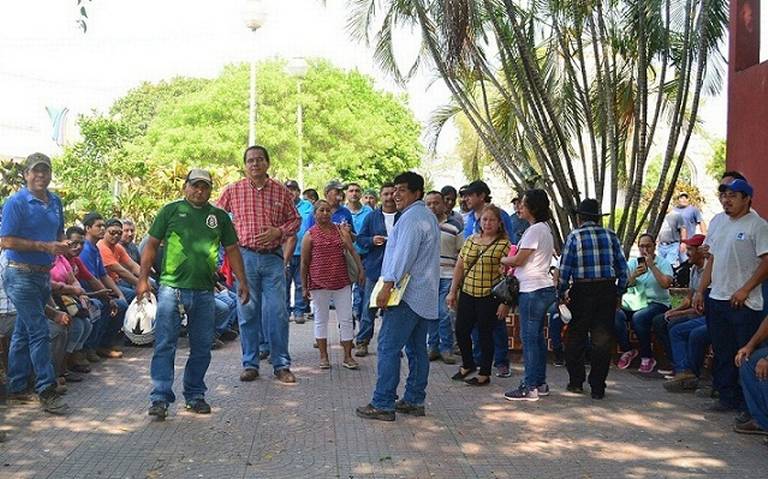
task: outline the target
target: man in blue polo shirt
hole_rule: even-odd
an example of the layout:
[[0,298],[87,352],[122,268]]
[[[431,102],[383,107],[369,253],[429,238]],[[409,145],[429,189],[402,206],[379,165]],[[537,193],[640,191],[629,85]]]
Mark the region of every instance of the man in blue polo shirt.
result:
[[[350,211],[352,218],[352,224],[355,232],[360,232],[366,217],[373,211],[371,207],[361,202],[363,191],[359,184],[352,182],[347,185],[346,194],[346,208]],[[353,284],[353,314],[356,321],[361,319],[363,311],[363,288],[357,284]],[[359,243],[355,243],[355,247],[357,252],[363,261],[368,251],[367,248],[363,247]]]
[[[286,297],[288,314],[298,324],[304,324],[309,316],[309,304],[303,298],[300,268],[301,242],[308,228],[308,219],[312,216],[313,206],[311,202],[301,198],[301,190],[299,184],[294,180],[290,180],[285,183],[286,188],[290,191],[293,196],[295,205],[302,220],[300,228],[296,235],[289,238],[284,245],[284,258],[286,277]],[[293,307],[291,307],[291,296],[290,291],[292,283],[294,286]]]
[[56,377],[51,357],[48,322],[45,312],[45,306],[51,294],[50,285],[50,270],[55,256],[70,251],[70,243],[64,241],[64,218],[61,200],[47,189],[52,179],[51,160],[43,153],[34,153],[26,159],[24,174],[26,186],[7,200],[3,207],[2,222],[0,226],[0,243],[5,251],[3,261],[8,262],[3,271],[3,281],[6,292],[17,311],[16,326],[11,338],[8,363],[8,389],[10,397],[25,394],[30,373],[35,372],[35,390],[45,411],[54,414],[65,414],[69,409],[56,390]]

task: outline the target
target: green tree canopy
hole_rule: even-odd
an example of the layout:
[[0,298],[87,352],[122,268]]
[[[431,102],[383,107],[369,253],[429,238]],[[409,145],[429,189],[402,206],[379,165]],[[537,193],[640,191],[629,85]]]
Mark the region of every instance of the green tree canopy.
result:
[[[80,118],[82,141],[68,148],[56,162],[56,182],[68,205],[68,213],[73,217],[92,209],[131,217],[145,225],[161,204],[178,196],[184,173],[193,166],[212,169],[218,189],[241,176],[242,153],[248,141],[248,65],[228,65],[215,80],[176,78],[166,82],[142,84],[115,102],[108,115],[94,114]],[[321,187],[332,178],[359,182],[364,188],[378,186],[400,172],[418,165],[422,154],[419,138],[421,129],[406,105],[407,98],[377,91],[370,78],[355,71],[344,71],[324,61],[312,61],[299,89],[298,80],[284,72],[285,61],[271,60],[259,64],[257,75],[257,142],[269,148],[271,159],[271,175],[280,179],[296,178],[299,148],[296,112],[300,101],[303,109],[303,146],[305,187]]]

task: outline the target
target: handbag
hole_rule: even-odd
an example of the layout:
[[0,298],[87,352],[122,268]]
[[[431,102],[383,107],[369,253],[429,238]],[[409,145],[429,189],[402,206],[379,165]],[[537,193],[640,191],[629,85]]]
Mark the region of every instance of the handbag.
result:
[[493,296],[500,300],[505,304],[511,306],[516,306],[518,303],[520,284],[518,278],[513,275],[505,276],[493,286],[491,292]]
[[359,270],[356,262],[352,254],[345,248],[343,252],[348,274],[349,279],[351,284],[357,283],[359,274]]

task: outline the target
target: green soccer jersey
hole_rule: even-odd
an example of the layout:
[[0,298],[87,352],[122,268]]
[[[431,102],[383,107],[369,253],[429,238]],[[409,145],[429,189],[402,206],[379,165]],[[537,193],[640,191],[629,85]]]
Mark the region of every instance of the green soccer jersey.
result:
[[210,204],[198,208],[183,199],[165,205],[158,214],[149,231],[150,236],[165,242],[165,252],[162,265],[161,284],[176,288],[203,290],[213,290],[215,283],[216,264],[220,245],[226,247],[237,243],[237,236],[230,217],[225,211]]

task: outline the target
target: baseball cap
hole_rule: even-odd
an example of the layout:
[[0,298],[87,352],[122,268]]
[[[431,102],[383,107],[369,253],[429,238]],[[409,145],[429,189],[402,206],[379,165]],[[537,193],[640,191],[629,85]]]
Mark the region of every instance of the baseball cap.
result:
[[753,194],[753,188],[746,180],[737,179],[728,184],[723,184],[719,186],[718,191],[721,192],[727,191],[740,192],[752,198]]
[[480,180],[476,180],[467,185],[464,194],[483,193],[487,195],[491,194],[490,188],[488,186],[484,181]]
[[325,187],[324,192],[328,193],[327,192],[333,189],[338,190],[344,190],[344,186],[341,182],[337,181],[333,180],[335,181],[330,181]]
[[706,236],[701,234],[696,234],[687,239],[682,241],[685,244],[689,246],[696,247],[697,247],[701,246],[706,238]]
[[40,164],[44,164],[51,168],[51,162],[50,158],[46,155],[39,152],[35,152],[27,157],[25,163],[25,169],[29,170]]
[[461,197],[466,195],[467,193],[467,189],[468,185],[464,185],[460,187],[458,191],[458,195]]
[[378,193],[375,191],[377,190],[369,189],[365,191],[365,195],[369,196],[373,196],[374,198],[378,198]]
[[289,189],[300,190],[300,187],[297,181],[293,180],[289,180],[285,182],[284,186]]
[[210,173],[206,170],[200,169],[191,169],[186,178],[186,183],[193,184],[199,181],[204,181],[210,186],[212,186],[212,181]]

